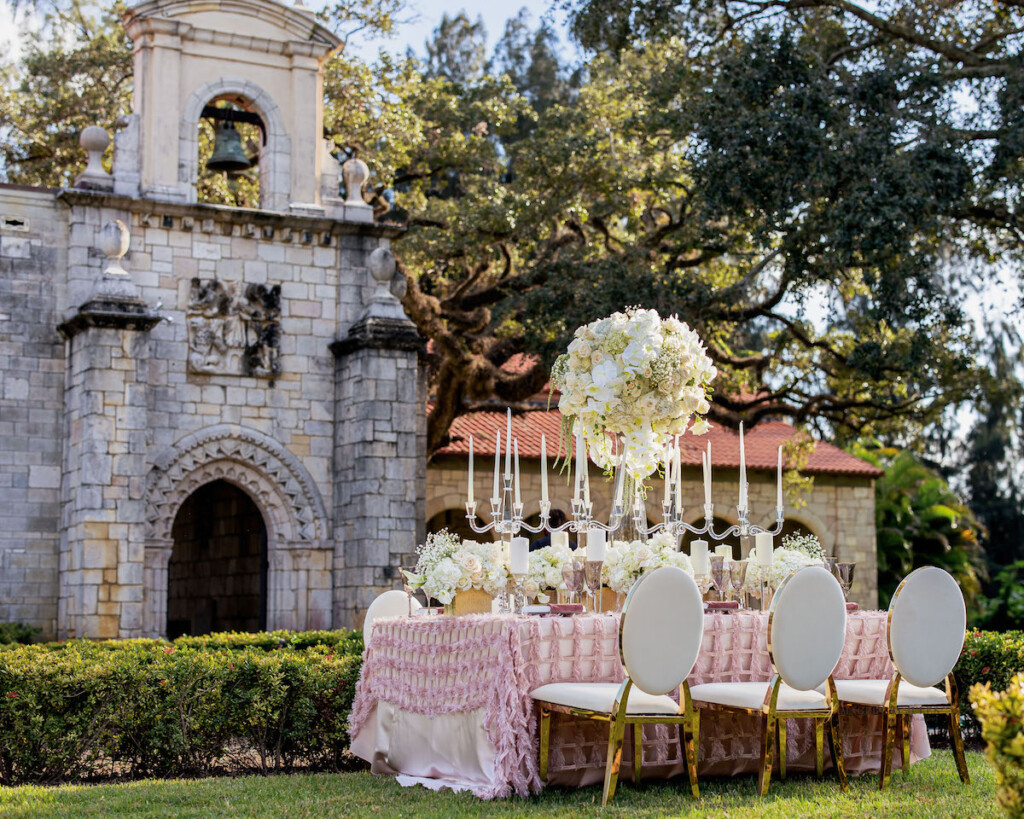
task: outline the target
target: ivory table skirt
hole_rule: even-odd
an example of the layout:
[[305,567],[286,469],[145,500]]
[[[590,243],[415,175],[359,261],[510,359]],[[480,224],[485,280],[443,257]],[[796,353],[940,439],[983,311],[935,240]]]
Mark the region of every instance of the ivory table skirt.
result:
[[[366,653],[351,717],[352,752],[371,763],[374,772],[420,777],[471,790],[484,799],[538,791],[541,786],[538,774],[536,711],[528,691],[544,683],[567,681],[621,681],[622,671],[618,658],[616,613],[559,618],[494,616],[398,618],[378,621]],[[756,612],[706,614],[703,646],[689,684],[726,681],[768,680],[771,671],[766,642],[767,616]],[[608,728],[553,715],[548,784],[579,786],[602,781]],[[756,718],[707,713],[702,716],[698,763],[700,776],[755,773],[759,761],[758,724]],[[885,612],[856,612],[848,617],[846,645],[834,674],[837,679],[887,678],[892,672],[885,642]],[[881,755],[881,721],[876,718],[843,718],[844,754],[849,774],[878,771]],[[644,777],[668,777],[685,773],[676,727],[648,725],[643,732]],[[809,720],[790,720],[787,735],[787,769],[797,771],[814,769],[813,731]],[[911,734],[912,762],[930,754],[923,718],[915,717]],[[623,770],[629,770],[632,742],[624,745]]]

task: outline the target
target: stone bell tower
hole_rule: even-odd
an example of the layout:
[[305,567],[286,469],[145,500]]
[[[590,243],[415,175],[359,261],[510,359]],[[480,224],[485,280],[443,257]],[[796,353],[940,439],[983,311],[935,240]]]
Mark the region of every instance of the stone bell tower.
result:
[[138,160],[138,195],[154,200],[189,203],[196,201],[195,186],[198,174],[197,127],[205,107],[216,101],[231,101],[256,114],[262,122],[263,143],[259,157],[260,205],[263,210],[322,213],[320,174],[338,170],[324,167],[325,152],[321,150],[323,125],[321,64],[341,42],[306,9],[263,0],[216,0],[200,3],[193,0],[147,0],[127,11],[124,26],[134,45],[134,115],[137,120],[137,156],[126,146],[125,161]]
[[[134,47],[134,112],[119,119],[111,174],[101,161],[111,136],[93,125],[80,135],[89,163],[69,190],[0,187],[0,292],[26,293],[16,315],[0,311],[0,327],[23,351],[0,371],[0,410],[22,427],[0,424],[0,448],[12,455],[0,464],[0,619],[38,624],[46,637],[136,637],[227,630],[356,626],[369,599],[396,582],[394,570],[422,537],[425,503],[425,404],[421,340],[391,290],[394,264],[389,245],[401,228],[376,222],[361,192],[370,171],[358,158],[339,165],[323,139],[322,69],[340,41],[307,10],[272,0],[147,0],[129,9],[123,20]],[[259,209],[198,202],[200,120],[224,118],[223,106],[258,129]]]

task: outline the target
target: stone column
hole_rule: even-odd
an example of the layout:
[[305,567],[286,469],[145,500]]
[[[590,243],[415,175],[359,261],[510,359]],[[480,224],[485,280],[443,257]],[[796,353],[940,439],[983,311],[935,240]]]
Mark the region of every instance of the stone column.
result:
[[105,638],[142,636],[144,629],[145,504],[144,491],[146,460],[148,332],[160,319],[147,308],[119,261],[128,248],[128,229],[120,221],[107,223],[100,231],[99,249],[107,256],[108,265],[92,294],[71,318],[58,328],[67,340],[67,371],[65,389],[66,436],[61,489],[62,511],[59,572],[58,637]]
[[426,445],[426,384],[422,361],[423,341],[387,287],[395,268],[390,251],[379,247],[370,255],[369,268],[378,286],[365,312],[346,337],[331,346],[336,356],[335,462],[336,486],[334,505],[336,539],[333,612],[334,627],[354,627],[360,624],[367,606],[378,593],[398,585],[398,568],[422,541],[425,523]]
[[173,540],[155,537],[147,542],[145,548],[143,579],[144,594],[143,623],[143,631],[142,636],[152,638],[166,636],[168,589],[168,567],[173,549]]

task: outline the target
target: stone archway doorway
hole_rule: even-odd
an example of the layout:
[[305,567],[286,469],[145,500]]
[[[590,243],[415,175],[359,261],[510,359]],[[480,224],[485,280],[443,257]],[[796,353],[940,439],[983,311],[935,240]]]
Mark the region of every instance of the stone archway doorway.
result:
[[268,531],[261,512],[247,493],[225,480],[216,480],[200,486],[182,504],[175,518],[171,531],[173,542],[167,577],[167,636],[171,639],[184,634],[201,634],[224,631],[265,631],[267,620]]

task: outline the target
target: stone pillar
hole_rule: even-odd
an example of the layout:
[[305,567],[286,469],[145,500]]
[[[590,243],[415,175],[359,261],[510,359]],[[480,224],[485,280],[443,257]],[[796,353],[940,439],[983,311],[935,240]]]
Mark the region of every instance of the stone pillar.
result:
[[62,511],[59,569],[58,637],[105,638],[142,636],[144,629],[145,504],[144,489],[146,465],[148,330],[161,320],[142,301],[119,261],[128,248],[128,230],[121,222],[109,222],[101,229],[99,246],[109,262],[94,292],[72,317],[58,328],[67,340],[67,371],[65,387],[66,436],[61,489]]
[[158,638],[166,635],[168,592],[168,566],[173,550],[173,540],[155,537],[147,542],[145,548],[143,579],[144,593],[143,624],[143,637]]
[[333,620],[335,628],[359,626],[367,606],[378,593],[398,585],[398,567],[407,561],[424,536],[426,468],[426,382],[422,361],[423,341],[395,298],[386,291],[395,267],[389,250],[377,249],[370,255],[369,266],[378,288],[364,314],[345,338],[331,346],[336,356],[335,462],[336,488],[334,501],[335,537]]

